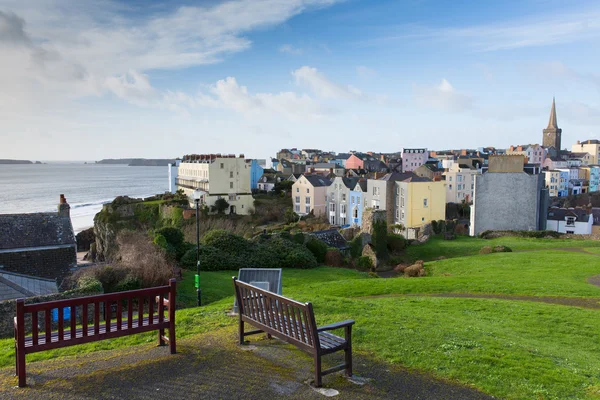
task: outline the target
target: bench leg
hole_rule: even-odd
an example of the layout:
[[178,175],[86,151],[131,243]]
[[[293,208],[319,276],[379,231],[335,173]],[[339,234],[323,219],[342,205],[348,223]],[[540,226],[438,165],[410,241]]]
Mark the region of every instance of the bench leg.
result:
[[176,343],[175,326],[174,321],[170,323],[169,330],[169,335],[168,340],[169,338],[170,353],[172,354],[176,354]]
[[239,324],[239,344],[242,345],[244,344],[244,322],[243,322],[240,317]]
[[17,351],[16,358],[17,356],[17,364],[18,386],[20,387],[25,387],[26,385],[26,372],[25,355],[24,351]]
[[165,330],[163,329],[159,329],[158,334],[158,345],[160,346],[164,346],[165,344],[165,342],[163,338],[165,334]]
[[346,367],[345,372],[346,376],[351,377],[352,375],[352,353],[351,336],[351,332],[352,326],[350,325],[345,328],[345,338],[347,345],[346,349],[344,350],[345,354],[345,363]]
[[272,339],[272,335],[268,333],[267,332],[267,337],[268,339]]
[[318,388],[322,386],[321,363],[321,356],[317,353],[314,357],[315,381],[315,387],[317,387]]

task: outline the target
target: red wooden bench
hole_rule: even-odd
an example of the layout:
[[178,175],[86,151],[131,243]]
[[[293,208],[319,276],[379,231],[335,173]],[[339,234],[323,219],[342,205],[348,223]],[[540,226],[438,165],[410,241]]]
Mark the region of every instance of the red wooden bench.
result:
[[[26,304],[24,299],[17,299],[17,312],[14,319],[15,335],[16,369],[19,387],[26,387],[26,354],[140,333],[149,331],[158,330],[158,343],[163,346],[168,341],[172,355],[176,352],[175,317],[176,280],[172,278],[167,286],[62,300],[33,304]],[[69,312],[68,324],[65,329],[65,309]],[[57,322],[53,322],[52,310],[57,310]],[[40,333],[39,325],[40,321],[44,326]],[[169,331],[168,338],[165,334],[165,328]],[[169,312],[165,318],[165,307]],[[31,332],[31,336],[26,336],[26,332]]]
[[[235,292],[239,309],[239,343],[243,345],[245,336],[266,332],[269,338],[274,336],[299,348],[313,355],[315,372],[315,387],[322,387],[322,376],[345,369],[346,376],[352,376],[352,358],[351,331],[354,320],[349,320],[317,328],[311,302],[304,304],[248,284],[240,281],[233,277]],[[326,370],[321,370],[321,357],[338,351],[344,351],[345,355],[344,363]],[[337,336],[327,331],[345,329],[344,337]],[[260,329],[246,332],[244,328],[244,323],[248,323]]]

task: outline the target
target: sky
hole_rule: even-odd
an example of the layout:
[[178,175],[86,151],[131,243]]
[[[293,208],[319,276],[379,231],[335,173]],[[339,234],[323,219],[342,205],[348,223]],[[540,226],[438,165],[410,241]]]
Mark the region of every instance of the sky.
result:
[[249,158],[272,158],[280,148],[316,148],[338,152],[357,151],[396,152],[403,148],[424,147],[432,149],[498,147],[541,142],[554,96],[565,149],[578,140],[600,139],[600,3],[596,1],[531,0],[475,1],[411,0],[248,0],[226,1],[0,0],[0,158],[43,160],[93,160],[130,157],[171,158],[191,153],[243,153]]

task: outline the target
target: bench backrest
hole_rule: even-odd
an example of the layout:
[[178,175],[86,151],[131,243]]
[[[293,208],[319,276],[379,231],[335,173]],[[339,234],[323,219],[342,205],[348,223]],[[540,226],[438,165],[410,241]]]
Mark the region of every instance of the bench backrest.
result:
[[266,332],[281,338],[306,350],[313,352],[319,349],[319,342],[313,310],[311,303],[301,303],[240,281],[233,277],[235,291],[240,315],[251,321],[255,325]]
[[[32,341],[32,347],[38,346],[39,325],[46,338],[52,337],[52,341],[57,346],[65,337],[65,324],[67,326],[68,339],[77,337],[76,341],[81,343],[98,340],[108,334],[112,336],[118,332],[127,330],[131,334],[141,331],[149,330],[152,326],[165,325],[165,305],[168,305],[168,321],[174,320],[176,289],[176,279],[170,279],[169,285],[151,288],[61,300],[30,304],[26,304],[24,299],[17,299],[16,329],[21,336],[31,331]],[[44,341],[39,347],[58,347]],[[80,324],[79,335],[75,334]],[[116,314],[113,320],[112,313]]]

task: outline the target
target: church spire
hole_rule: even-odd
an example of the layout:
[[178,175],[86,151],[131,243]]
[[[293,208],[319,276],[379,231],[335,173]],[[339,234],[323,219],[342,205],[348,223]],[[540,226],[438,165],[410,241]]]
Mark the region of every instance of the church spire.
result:
[[553,96],[553,101],[551,111],[548,125],[547,129],[558,129],[556,113],[555,104],[555,99]]

